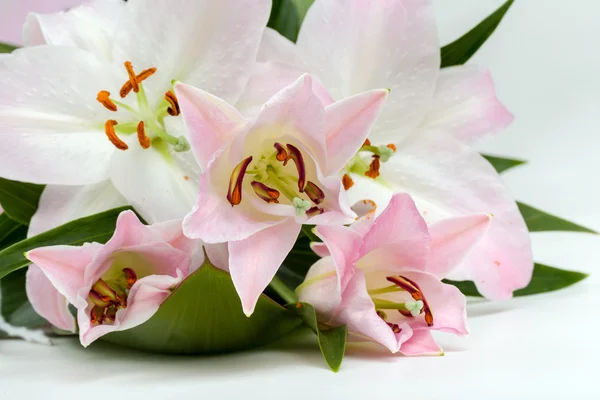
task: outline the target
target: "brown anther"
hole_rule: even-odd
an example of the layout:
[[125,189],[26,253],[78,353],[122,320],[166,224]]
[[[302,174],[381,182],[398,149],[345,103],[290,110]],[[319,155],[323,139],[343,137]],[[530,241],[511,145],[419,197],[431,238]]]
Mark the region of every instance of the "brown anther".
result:
[[342,177],[342,182],[345,190],[349,190],[354,184],[353,180],[352,179],[348,174],[344,174],[343,179]]
[[108,306],[109,305],[111,300],[110,298],[106,296],[102,296],[92,290],[89,294],[88,298],[95,306],[104,307]]
[[[415,301],[423,301],[423,307],[421,312],[425,314],[425,320],[428,326],[432,326],[434,321],[431,309],[428,302],[424,296],[420,288],[417,283],[403,276],[392,276],[385,278],[390,282],[407,291]],[[409,316],[402,311],[404,310],[399,310],[402,315]]]
[[102,279],[98,279],[98,281],[92,286],[91,291],[99,295],[103,302],[117,301],[117,295],[115,291]]
[[140,121],[137,126],[137,134],[140,145],[143,149],[148,149],[151,145],[151,140],[146,135],[144,121]]
[[121,150],[126,150],[128,149],[128,145],[120,139],[118,137],[115,132],[114,126],[118,124],[119,123],[115,120],[108,120],[105,124],[105,132],[107,136],[113,145],[117,148]]
[[392,329],[393,333],[397,334],[402,332],[402,330],[399,326],[398,324],[391,323],[387,322],[387,325]]
[[137,77],[133,69],[132,63],[129,61],[125,61],[124,65],[127,71],[129,77],[129,81],[131,85],[134,92],[137,93],[139,92],[139,83],[137,79]]
[[110,322],[114,322],[116,319],[116,314],[119,308],[115,306],[111,306],[104,309],[103,321]]
[[[145,70],[138,74],[136,78],[138,83],[139,83],[146,79],[152,75],[156,72],[156,68],[153,67]],[[133,88],[132,84],[130,80],[128,80],[122,87],[120,91],[120,98],[124,98],[130,93]]]
[[102,324],[104,319],[104,314],[105,308],[97,306],[94,306],[90,312],[90,322],[93,324]]
[[277,151],[276,159],[281,162],[283,162],[287,163],[288,155],[288,154],[284,147],[279,143],[275,143],[274,146]]
[[167,110],[168,114],[172,116],[176,116],[180,115],[180,109],[178,101],[175,95],[172,91],[167,91],[164,98],[169,102],[170,106]]
[[386,146],[390,149],[395,153],[397,150],[396,146],[395,145],[390,143],[391,144],[389,144]]
[[250,156],[239,163],[234,169],[231,175],[228,190],[227,196],[226,197],[230,204],[233,206],[240,204],[242,197],[242,185],[246,170],[254,157]]
[[98,93],[97,97],[97,101],[98,101],[107,109],[111,111],[115,112],[117,111],[117,107],[115,103],[110,99],[110,92],[103,90]]
[[124,268],[122,271],[124,274],[126,278],[127,282],[127,289],[131,289],[134,284],[136,283],[137,279],[137,275],[133,269],[129,268]]
[[257,196],[263,200],[268,203],[279,203],[278,199],[280,196],[280,192],[276,190],[269,187],[262,183],[257,181],[254,181],[250,183],[252,187]]
[[299,192],[303,194],[306,182],[306,176],[305,165],[302,154],[298,148],[290,144],[286,144],[287,149],[289,154],[287,159],[284,162],[284,167],[290,159],[293,160],[296,166],[298,174],[298,184]]
[[368,178],[376,179],[380,175],[379,171],[380,167],[380,156],[376,155],[373,155],[373,159],[369,167],[369,171],[365,172],[365,176],[370,177]]
[[323,209],[316,206],[311,208],[306,211],[306,215],[309,217],[311,217],[322,214],[324,213],[324,209]]
[[363,144],[363,146],[371,146],[371,143],[369,139],[367,138]]
[[325,195],[324,193],[317,185],[310,181],[309,180],[306,184],[305,188],[305,192],[312,202],[318,205],[319,204],[325,199]]

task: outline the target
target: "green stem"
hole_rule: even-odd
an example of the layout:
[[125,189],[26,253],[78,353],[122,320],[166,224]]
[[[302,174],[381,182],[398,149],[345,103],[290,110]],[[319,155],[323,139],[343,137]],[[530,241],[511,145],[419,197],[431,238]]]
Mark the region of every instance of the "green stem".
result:
[[304,234],[308,237],[311,242],[321,242],[321,240],[314,234],[312,230],[315,227],[311,225],[302,225],[302,230]]
[[272,280],[269,285],[286,303],[291,304],[297,303],[297,298],[295,293],[277,277],[275,276]]

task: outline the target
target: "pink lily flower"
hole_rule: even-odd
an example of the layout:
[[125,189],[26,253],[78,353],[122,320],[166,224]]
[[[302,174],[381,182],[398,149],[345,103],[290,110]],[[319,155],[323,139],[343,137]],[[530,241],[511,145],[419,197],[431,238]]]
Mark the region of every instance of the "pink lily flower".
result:
[[[205,260],[201,242],[186,238],[183,234],[180,221],[171,221],[150,226],[143,225],[132,211],[126,211],[119,216],[113,237],[104,245],[96,243],[87,243],[82,246],[52,246],[31,250],[26,255],[28,259],[37,265],[53,285],[77,310],[80,340],[83,346],[87,346],[107,333],[130,329],[147,321],[180,283]],[[46,291],[28,292],[33,301],[47,301]],[[41,315],[49,320],[51,316]]]
[[200,178],[200,191],[195,207],[184,221],[184,232],[188,237],[200,239],[206,243],[228,242],[230,273],[246,314],[252,314],[259,295],[269,283],[294,244],[303,224],[320,225],[348,224],[354,221],[356,215],[350,208],[338,173],[362,145],[388,94],[388,90],[374,90],[359,94],[324,107],[314,91],[319,92],[318,84],[308,75],[303,75],[298,80],[275,95],[264,105],[255,120],[248,120],[224,101],[196,88],[178,82],[175,87],[185,122],[190,134],[190,143],[197,162],[204,172]]
[[490,72],[487,68],[469,65],[440,69],[440,48],[432,0],[316,0],[307,13],[295,45],[273,30],[265,31],[254,74],[237,107],[251,115],[264,98],[303,72],[315,74],[334,100],[379,87],[387,87],[392,90],[379,119],[369,134],[370,141],[344,170],[346,186],[351,203],[367,199],[373,201],[381,211],[395,192],[410,193],[428,222],[477,213],[494,214],[492,226],[480,245],[448,277],[455,280],[473,280],[482,295],[490,299],[499,300],[510,298],[513,291],[527,286],[534,269],[529,233],[512,195],[492,166],[470,145],[482,138],[502,131],[512,122],[513,116],[497,98]]
[[318,253],[324,257],[311,267],[304,283],[297,288],[298,300],[315,306],[320,323],[326,326],[347,325],[353,340],[378,342],[394,353],[399,351],[405,355],[443,354],[429,331],[436,330],[461,335],[469,334],[466,322],[466,299],[456,287],[442,283],[441,279],[465,257],[480,240],[489,227],[491,215],[479,214],[444,220],[428,227],[408,194],[395,194],[386,209],[376,219],[365,219],[349,227],[318,226],[315,231],[324,243],[315,246]]

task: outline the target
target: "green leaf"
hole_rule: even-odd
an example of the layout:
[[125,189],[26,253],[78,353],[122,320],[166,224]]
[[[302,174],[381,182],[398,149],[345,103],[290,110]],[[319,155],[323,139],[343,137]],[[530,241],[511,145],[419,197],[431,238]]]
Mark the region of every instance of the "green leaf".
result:
[[[564,270],[540,264],[535,264],[532,279],[530,283],[527,287],[514,292],[515,297],[531,295],[554,291],[562,289],[572,285],[584,279],[589,275],[579,272]],[[445,280],[445,282],[456,286],[461,292],[467,296],[481,297],[473,282],[469,281],[455,281]]]
[[271,12],[270,18],[267,26],[274,29],[295,43],[303,20],[308,10],[314,1],[315,0],[273,0],[273,6]]
[[7,245],[3,245],[5,240],[6,240],[16,231],[23,226],[9,217],[8,215],[3,213],[4,214],[0,214],[0,250]]
[[455,41],[441,48],[441,68],[465,64],[470,59],[485,42],[495,30],[510,7],[515,0],[509,0],[479,24],[463,36]]
[[28,225],[31,218],[37,209],[40,197],[45,186],[8,180],[0,177],[0,203],[4,209],[4,212],[12,219],[24,225]]
[[284,261],[283,264],[278,271],[277,275],[288,287],[295,288],[303,282],[306,275],[311,266],[321,258],[310,249],[310,244],[311,240],[305,235],[301,234],[297,240],[293,248]]
[[4,278],[5,276],[26,266],[30,263],[25,257],[24,253],[35,248],[56,245],[69,245],[78,246],[88,242],[95,242],[104,243],[112,237],[115,228],[118,215],[125,210],[130,210],[130,207],[121,207],[91,216],[79,219],[25,240],[19,242],[1,251],[0,252],[0,279]]
[[505,171],[513,168],[527,163],[527,161],[522,160],[505,158],[489,155],[483,154],[483,157],[487,159],[492,165],[499,174]]
[[266,296],[262,294],[251,317],[246,317],[243,313],[240,301],[229,274],[206,263],[200,269],[185,280],[161,306],[156,314],[144,324],[129,330],[111,333],[103,337],[105,341],[150,352],[177,354],[204,354],[228,352],[251,348],[269,343],[281,338],[294,330],[301,325],[301,320],[293,313],[280,306]]
[[0,280],[0,289],[2,302],[1,307],[2,316],[9,324],[20,327],[35,328],[43,326],[47,324],[46,320],[39,316],[33,309],[28,299],[25,288],[26,270],[22,269],[12,273]]
[[343,326],[327,329],[323,329],[319,328],[316,313],[313,306],[307,303],[298,303],[294,304],[289,304],[285,307],[294,312],[317,334],[319,346],[322,354],[325,360],[332,371],[337,372],[339,369],[343,360],[346,346],[347,332],[347,326]]
[[580,232],[597,234],[597,232],[560,218],[556,216],[549,214],[523,203],[517,202],[519,209],[524,218],[530,232],[556,231]]
[[6,43],[4,43],[0,42],[0,53],[9,53],[18,48],[19,47]]

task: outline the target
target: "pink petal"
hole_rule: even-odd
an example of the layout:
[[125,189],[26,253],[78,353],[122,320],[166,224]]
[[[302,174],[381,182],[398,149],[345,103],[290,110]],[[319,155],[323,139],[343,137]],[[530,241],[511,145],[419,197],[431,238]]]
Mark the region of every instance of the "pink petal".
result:
[[276,225],[262,230],[243,240],[229,242],[229,268],[234,285],[240,297],[244,313],[248,316],[252,314],[257,301],[261,293],[268,285],[294,245],[301,228],[294,220],[290,218]]
[[335,320],[339,325],[346,324],[350,333],[360,335],[386,347],[393,353],[398,351],[402,342],[410,335],[409,328],[403,329],[401,333],[395,334],[387,324],[377,313],[373,302],[368,294],[364,274],[358,268],[342,294],[342,302],[339,307]]
[[336,311],[340,305],[342,300],[341,294],[342,294],[335,262],[332,257],[326,257],[321,259],[311,266],[306,276],[304,281],[296,290],[298,301],[309,303],[315,308],[319,321],[325,323],[330,321],[336,316]]
[[40,268],[53,285],[70,303],[75,304],[78,299],[77,295],[81,287],[85,285],[85,269],[92,261],[97,252],[102,248],[102,245],[95,243],[87,243],[80,247],[64,246],[56,246],[40,248],[32,250],[26,253],[26,257]]
[[311,242],[310,245],[311,249],[320,257],[327,257],[331,255],[331,254],[326,244],[321,242]]
[[190,144],[200,168],[206,169],[211,161],[230,143],[234,136],[236,131],[246,124],[246,120],[238,111],[223,100],[200,89],[178,82],[175,86],[175,91],[181,108],[182,116],[189,133]]
[[442,69],[439,77],[434,100],[422,126],[429,130],[435,130],[441,135],[450,133],[456,138],[470,145],[485,136],[497,133],[508,127],[515,118],[497,98],[490,71],[486,68],[471,65],[463,66]]
[[401,353],[408,356],[429,355],[435,355],[440,356],[444,354],[443,350],[441,348],[435,341],[430,331],[426,329],[418,329],[413,331],[412,335],[406,342],[402,343],[400,350]]
[[67,331],[76,332],[75,320],[69,309],[69,303],[65,297],[57,290],[39,267],[35,265],[31,265],[27,271],[26,280],[26,288],[27,296],[35,312],[60,329]]
[[[439,279],[433,275],[427,273],[412,271],[404,271],[402,275],[412,280],[418,284],[429,304],[433,314],[434,321],[433,325],[430,329],[461,335],[465,335],[469,333],[467,326],[466,301],[466,297],[454,286],[442,283]],[[422,328],[427,330],[428,327],[423,317],[421,316],[409,321],[412,328],[416,330]]]
[[403,193],[397,193],[392,198],[385,210],[377,217],[367,233],[365,233],[363,246],[360,250],[361,255],[367,255],[363,258],[365,265],[394,266],[398,268],[404,268],[408,267],[418,269],[425,268],[429,252],[430,240],[427,225],[419,213],[412,198],[408,195]]
[[398,156],[393,156],[382,168],[382,179],[388,182],[394,189],[408,192],[413,197],[426,220],[431,223],[442,219],[479,213],[493,214],[494,218],[487,233],[463,264],[447,278],[456,280],[473,279],[481,294],[488,298],[497,300],[510,298],[513,291],[525,287],[530,281],[533,269],[533,261],[529,233],[512,195],[492,166],[472,148],[461,143],[452,137],[423,132],[417,133],[398,144]]
[[328,106],[325,111],[326,125],[327,155],[328,153],[326,175],[332,175],[339,172],[357,152],[361,148],[371,129],[378,117],[388,95],[389,90],[373,90],[361,93],[334,103]]
[[344,98],[370,89],[389,88],[391,92],[381,117],[374,130],[382,141],[392,141],[396,139],[394,132],[399,129],[404,133],[418,125],[424,116],[434,90],[440,63],[439,45],[433,7],[430,1],[421,0],[415,1],[382,0],[378,1],[350,0],[321,0],[314,3],[308,12],[301,28],[297,43],[298,49],[311,72],[318,76],[336,99]]
[[489,227],[493,217],[488,214],[476,214],[468,216],[444,219],[430,225],[429,230],[432,239],[431,250],[427,266],[426,271],[436,276],[441,279],[446,277],[453,269],[457,268],[470,253],[485,235]]
[[354,266],[361,254],[359,253],[363,240],[359,234],[351,229],[344,226],[320,226],[315,229],[315,233],[321,238],[327,247],[335,263],[338,276],[342,292],[354,273]]

